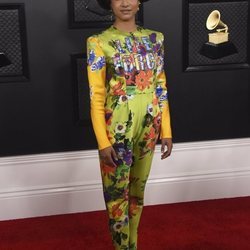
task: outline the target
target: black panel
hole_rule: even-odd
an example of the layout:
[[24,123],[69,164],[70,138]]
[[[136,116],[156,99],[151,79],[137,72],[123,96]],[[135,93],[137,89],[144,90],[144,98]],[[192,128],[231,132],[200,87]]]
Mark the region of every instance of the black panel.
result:
[[11,63],[10,64],[0,68],[0,82],[27,81],[29,77],[28,64],[27,50],[26,37],[26,30],[25,17],[24,4],[0,4],[0,52],[3,52],[7,57]]
[[86,53],[82,53],[78,54],[75,54],[71,55],[72,69],[72,74],[75,104],[74,111],[75,109],[75,120],[77,124],[85,126],[91,126],[90,115],[90,95],[88,83],[87,70],[87,62]]
[[[213,1],[196,1],[191,0],[187,1],[184,1],[183,9],[184,15],[184,46],[183,50],[184,54],[184,71],[213,70],[233,69],[244,68],[249,68],[250,58],[250,40],[249,36],[250,32],[249,15],[249,0],[241,0],[227,1],[223,0]],[[202,49],[204,51],[204,46],[208,41],[208,33],[212,33],[206,27],[206,22],[208,15],[214,10],[219,10],[221,15],[221,20],[229,26],[229,40],[231,47],[224,50],[224,52],[236,49],[236,53],[225,53],[226,56],[218,56],[218,59],[214,58],[210,58],[201,53]],[[212,50],[212,46],[206,46],[209,48]],[[223,48],[219,49],[223,52]],[[214,48],[215,53],[218,52]]]

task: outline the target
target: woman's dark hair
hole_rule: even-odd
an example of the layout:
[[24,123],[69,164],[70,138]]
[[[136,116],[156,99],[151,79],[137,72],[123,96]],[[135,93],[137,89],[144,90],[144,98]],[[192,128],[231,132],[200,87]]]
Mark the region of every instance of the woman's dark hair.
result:
[[104,9],[106,10],[110,10],[110,4],[111,4],[110,0],[97,0],[98,4]]
[[[103,8],[107,10],[111,10],[111,0],[97,0],[98,4]],[[140,2],[145,2],[149,0],[147,0],[140,0]]]
[[97,0],[98,4],[103,8],[107,10],[111,10],[110,4],[111,6],[111,0]]

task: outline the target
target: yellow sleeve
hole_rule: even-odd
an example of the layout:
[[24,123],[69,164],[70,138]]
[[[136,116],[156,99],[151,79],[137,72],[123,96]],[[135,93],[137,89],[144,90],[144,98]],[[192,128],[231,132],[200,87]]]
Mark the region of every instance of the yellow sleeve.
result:
[[104,108],[106,95],[105,80],[106,82],[106,66],[105,57],[102,49],[100,45],[100,42],[97,36],[92,36],[87,39],[87,68],[89,85],[90,93],[90,106],[91,120],[98,144],[98,149],[100,150],[105,148],[111,146],[111,144],[108,138],[106,130],[105,112]]
[[160,108],[162,113],[162,118],[161,129],[160,138],[172,138],[171,124],[170,119],[170,115],[168,97],[167,86],[167,82],[166,75],[164,69],[164,36],[161,32],[162,38],[162,44],[159,52],[158,55],[157,78],[156,76],[156,92],[158,97],[159,103]]

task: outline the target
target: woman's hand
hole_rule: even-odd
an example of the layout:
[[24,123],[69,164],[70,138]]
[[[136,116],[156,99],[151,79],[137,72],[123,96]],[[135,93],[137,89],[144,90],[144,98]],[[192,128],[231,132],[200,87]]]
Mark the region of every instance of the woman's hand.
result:
[[113,147],[111,146],[105,148],[101,150],[99,150],[99,152],[100,160],[106,165],[113,167],[117,167],[116,162],[115,164],[114,160],[118,161],[118,159],[115,151]]
[[[162,152],[161,158],[162,160],[170,156],[172,151],[173,146],[172,142],[172,138],[162,138],[161,141],[161,154]],[[167,151],[165,151],[165,146],[167,146]]]

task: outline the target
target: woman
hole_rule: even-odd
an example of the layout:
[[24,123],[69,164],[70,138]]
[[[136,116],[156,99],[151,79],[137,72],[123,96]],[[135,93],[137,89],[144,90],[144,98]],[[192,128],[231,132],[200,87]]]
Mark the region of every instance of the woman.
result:
[[156,143],[159,135],[161,139],[161,160],[171,155],[172,145],[170,120],[167,95],[166,80],[163,65],[164,50],[163,45],[163,34],[159,32],[150,30],[136,25],[135,16],[141,3],[137,0],[99,0],[98,2],[103,9],[112,10],[115,20],[112,26],[100,33],[89,37],[87,41],[88,67],[88,73],[91,103],[91,118],[98,145],[105,203],[109,217],[109,224],[115,249],[137,249],[137,230],[143,206],[144,189],[149,173]]

